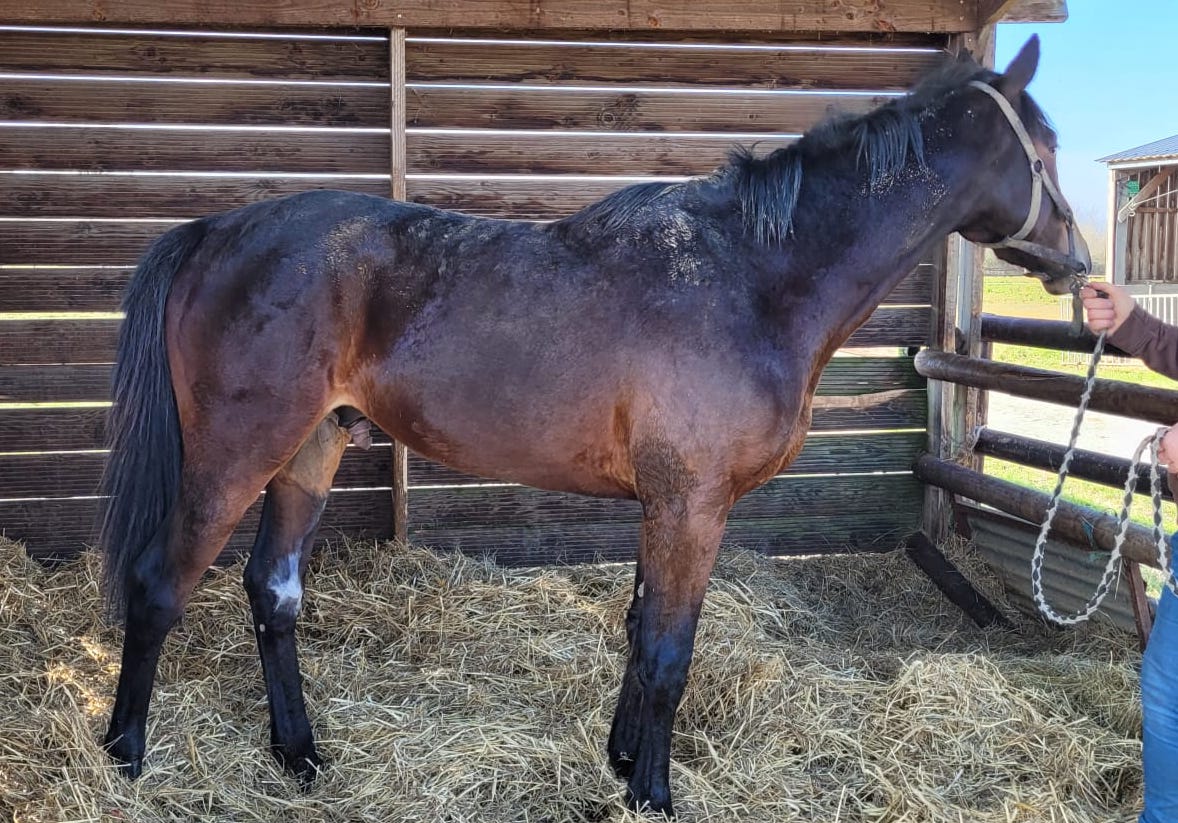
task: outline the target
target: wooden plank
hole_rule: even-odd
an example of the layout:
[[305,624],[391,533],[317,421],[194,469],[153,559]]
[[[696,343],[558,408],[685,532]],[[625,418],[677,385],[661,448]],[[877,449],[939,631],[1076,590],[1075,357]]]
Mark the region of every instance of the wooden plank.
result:
[[0,126],[0,169],[107,171],[111,170],[164,171],[253,172],[268,176],[280,176],[284,172],[309,172],[345,174],[388,174],[388,132],[227,130],[219,131],[184,129]]
[[[0,533],[12,540],[24,541],[30,553],[35,556],[68,556],[93,545],[100,503],[96,498],[0,501]],[[342,539],[344,535],[357,539],[387,539],[392,535],[387,491],[341,491],[331,495],[319,529],[319,541]],[[224,559],[249,549],[252,545],[259,519],[261,502],[252,505],[228,542]]]
[[[906,472],[924,448],[924,432],[874,432],[832,436],[808,437],[801,453],[780,477],[817,473]],[[464,487],[476,491],[488,480],[460,472],[410,453],[409,482],[413,491],[413,501],[422,487]]]
[[[916,364],[918,371],[931,379],[945,380],[1022,397],[1076,407],[1084,388],[1084,377],[927,350],[917,355]],[[1092,389],[1088,409],[1133,417],[1162,425],[1169,425],[1173,422],[1174,410],[1178,403],[1178,391],[1143,386],[1127,382],[1097,378]]]
[[[607,524],[486,530],[437,529],[410,531],[411,543],[447,550],[459,550],[474,556],[491,556],[501,566],[527,566],[635,561],[638,542],[638,525],[620,525],[612,522]],[[903,500],[897,500],[897,508],[863,513],[855,518],[832,523],[827,519],[801,515],[764,522],[730,522],[724,534],[724,545],[777,556],[889,551],[899,546],[914,521]]]
[[105,426],[107,415],[107,408],[66,408],[0,409],[0,453],[54,450],[98,449],[105,447]]
[[[55,221],[0,221],[0,265],[69,265],[73,266],[100,265],[134,265],[151,242],[170,228],[183,222]],[[5,353],[0,353],[0,362],[19,362],[8,359]],[[33,360],[28,362],[65,362]]]
[[111,268],[76,268],[53,269],[28,267],[0,269],[0,311],[19,312],[118,311],[121,304],[122,293],[132,271],[131,267]]
[[468,84],[493,82],[535,85],[596,85],[714,86],[747,89],[830,89],[905,90],[940,63],[944,55],[931,51],[881,49],[877,51],[835,50],[822,43],[792,44],[785,49],[768,46],[758,49],[681,45],[677,48],[662,44],[652,47],[639,44],[599,43],[558,44],[551,42],[530,43],[457,40],[420,42],[410,39],[407,57],[407,71],[410,82]]
[[817,0],[741,0],[718,7],[702,6],[692,0],[539,0],[527,3],[505,3],[498,0],[466,0],[457,3],[426,0],[341,4],[327,0],[288,0],[280,4],[252,4],[226,0],[178,0],[162,5],[150,0],[105,0],[100,7],[87,0],[27,0],[4,9],[0,22],[49,24],[88,23],[250,27],[295,26],[483,28],[496,29],[587,29],[893,32],[958,32],[978,29],[976,5],[953,0],[920,0],[883,4],[875,0],[843,0],[837,6]]
[[[695,175],[708,173],[725,162],[736,141],[722,137],[689,137],[666,135],[572,135],[548,134],[424,133],[411,131],[408,136],[408,171],[412,174],[433,173],[476,174],[525,174]],[[765,151],[790,144],[792,139],[767,137],[757,143]]]
[[[80,453],[59,453],[0,455],[0,499],[49,498],[97,495],[106,454],[94,452]],[[391,446],[375,446],[367,451],[356,448],[347,449],[333,482],[334,489],[363,488],[388,488],[390,480],[391,462]]]
[[271,176],[247,177],[208,177],[173,175],[131,176],[86,173],[74,175],[28,173],[16,175],[0,175],[0,216],[16,217],[164,218],[191,219],[278,197],[316,189],[339,189],[386,197],[389,192],[389,179],[328,176],[311,178]]
[[67,365],[59,366],[25,365],[21,366],[0,366],[0,403],[23,403],[107,401],[110,395],[111,365]]
[[[550,525],[635,520],[641,515],[638,502],[547,492],[523,486],[465,486],[461,487],[435,487],[414,489],[411,496],[410,521],[414,530],[449,528],[520,528],[541,523]],[[845,516],[847,499],[859,500],[879,477],[862,475],[820,478],[791,478],[787,475],[748,495],[733,508],[733,521],[770,519],[800,511],[813,516]],[[872,509],[872,494],[856,504],[857,509]],[[910,467],[916,452],[907,455],[906,467]],[[841,490],[845,495],[836,494],[833,489]],[[796,510],[784,512],[783,507]]]
[[39,31],[0,31],[0,73],[23,73],[185,77],[212,79],[277,79],[350,82],[387,80],[387,43],[380,41],[381,31],[364,32],[368,40],[324,37],[321,32],[317,38],[227,37],[209,33],[158,35],[95,29],[83,32]]
[[148,124],[251,125],[385,128],[388,123],[388,89],[379,85],[194,83],[76,78],[47,79],[33,78],[6,78],[0,100],[0,121],[44,121],[56,123],[127,123]]
[[703,132],[720,133],[735,132],[800,133],[836,114],[856,115],[865,113],[892,98],[878,95],[771,92],[751,93],[693,92],[540,88],[483,87],[461,88],[418,86],[409,89],[407,121],[411,128],[519,129],[630,132]]

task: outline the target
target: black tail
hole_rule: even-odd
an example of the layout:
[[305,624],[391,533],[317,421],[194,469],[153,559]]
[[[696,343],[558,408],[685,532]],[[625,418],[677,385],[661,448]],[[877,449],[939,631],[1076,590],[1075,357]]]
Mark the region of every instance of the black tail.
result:
[[126,578],[129,565],[159,529],[178,493],[182,456],[182,442],[165,341],[164,317],[166,300],[175,274],[205,235],[206,221],[200,220],[174,228],[158,239],[143,256],[125,292],[123,303],[125,315],[120,331],[112,384],[113,405],[108,419],[107,438],[110,450],[100,488],[106,500],[99,541],[105,552],[104,577],[108,612],[116,621],[124,618],[126,606]]

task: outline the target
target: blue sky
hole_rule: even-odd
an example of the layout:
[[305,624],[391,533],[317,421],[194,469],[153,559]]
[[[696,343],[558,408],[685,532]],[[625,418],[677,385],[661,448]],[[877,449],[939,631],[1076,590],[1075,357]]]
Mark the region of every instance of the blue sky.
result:
[[1069,19],[1063,24],[1000,24],[997,29],[995,66],[1002,71],[1032,33],[1038,33],[1042,42],[1039,69],[1028,89],[1057,127],[1060,142],[1059,163],[1061,186],[1082,223],[1105,221],[1107,169],[1095,159],[1178,133],[1178,59],[1173,38],[1178,31],[1178,0],[1068,0]]

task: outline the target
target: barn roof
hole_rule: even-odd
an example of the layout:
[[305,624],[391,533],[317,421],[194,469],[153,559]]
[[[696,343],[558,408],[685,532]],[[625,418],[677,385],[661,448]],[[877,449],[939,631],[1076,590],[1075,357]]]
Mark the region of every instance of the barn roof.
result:
[[1110,164],[1132,161],[1143,160],[1178,158],[1178,133],[1162,139],[1100,158],[1099,162]]

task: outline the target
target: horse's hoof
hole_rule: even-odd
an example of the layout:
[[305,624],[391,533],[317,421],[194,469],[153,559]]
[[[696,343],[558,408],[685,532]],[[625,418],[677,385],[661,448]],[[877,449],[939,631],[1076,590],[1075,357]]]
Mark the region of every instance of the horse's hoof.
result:
[[324,767],[324,762],[317,752],[313,743],[302,752],[298,754],[290,753],[286,747],[279,745],[272,746],[272,753],[283,769],[297,780],[301,789],[305,791],[311,788],[315,780]]
[[127,744],[126,736],[121,734],[113,737],[109,734],[102,745],[109,757],[113,760],[121,774],[128,779],[134,780],[141,776],[143,768],[143,750],[136,751]]
[[633,775],[635,767],[635,761],[627,752],[621,752],[615,753],[611,751],[608,754],[609,762],[616,776],[621,779],[628,781]]
[[661,817],[667,820],[675,820],[676,816],[669,796],[661,798],[641,797],[635,794],[632,789],[628,789],[626,797],[628,807],[646,817],[657,818]]

